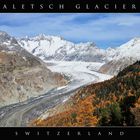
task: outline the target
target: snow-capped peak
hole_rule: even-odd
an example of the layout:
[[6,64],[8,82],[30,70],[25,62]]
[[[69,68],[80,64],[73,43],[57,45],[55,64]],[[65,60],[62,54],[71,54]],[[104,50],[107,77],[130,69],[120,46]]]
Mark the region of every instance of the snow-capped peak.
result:
[[40,40],[44,40],[48,37],[44,34],[39,34],[39,35],[32,38]]
[[7,42],[5,41],[11,40],[11,36],[9,36],[6,32],[2,31],[0,31],[0,43]]
[[59,36],[53,36],[42,34],[38,35],[29,39],[28,40],[23,38],[18,40],[19,44],[28,51],[36,56],[38,56],[42,59],[52,60],[64,60],[69,61],[73,60],[92,61],[97,61],[97,59],[101,59],[98,61],[102,61],[102,60],[104,56],[104,51],[96,47],[96,46],[93,42],[79,43],[76,44],[72,42],[66,40]]
[[40,58],[43,60],[54,60],[61,61],[59,60],[68,61],[81,61],[100,62],[106,62],[114,60],[118,60],[124,58],[133,58],[137,60],[140,60],[140,37],[134,38],[119,47],[113,48],[109,48],[105,50],[98,48],[95,43],[91,42],[82,43],[75,43],[68,41],[63,38],[59,36],[55,36],[42,34],[36,35],[38,36],[30,37],[26,36],[26,37],[20,39],[20,38],[16,40],[16,39],[8,35],[6,32],[0,31],[0,44],[4,44],[9,46],[15,46],[16,44],[20,44],[21,48],[22,47],[31,53]]
[[0,31],[0,44],[2,45],[6,45],[6,46],[10,48],[8,49],[13,49],[14,47],[19,45],[17,41],[14,37],[11,37],[10,35],[3,31]]
[[136,37],[138,38],[134,38],[122,45],[117,49],[124,49],[122,48],[131,49],[132,47],[136,47],[136,45],[140,45],[140,38]]
[[84,46],[87,47],[91,46],[95,48],[97,48],[96,44],[93,42],[81,42],[74,45],[80,46]]
[[137,60],[140,60],[140,38],[134,38],[124,44],[117,48],[116,49],[114,53],[116,55],[111,59],[119,60],[117,59],[128,58],[133,58]]
[[0,30],[0,36],[7,34],[6,32]]

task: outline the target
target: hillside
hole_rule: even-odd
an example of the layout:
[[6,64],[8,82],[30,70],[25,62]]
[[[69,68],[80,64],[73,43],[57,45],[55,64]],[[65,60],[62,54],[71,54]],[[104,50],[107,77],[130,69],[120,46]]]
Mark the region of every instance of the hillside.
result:
[[9,35],[5,32],[0,31],[0,107],[24,101],[31,98],[32,97],[38,96],[45,93],[53,88],[55,88],[66,84],[67,83],[63,76],[57,73],[54,73],[47,69],[43,62],[38,58],[29,53],[18,44],[17,40]]
[[57,106],[52,112],[51,110],[49,117],[48,116],[45,120],[45,117],[40,117],[32,122],[31,121],[31,125],[36,126],[135,126],[139,126],[140,124],[140,61],[137,61],[137,62],[127,67],[118,74],[118,75],[111,79],[104,82],[89,85],[77,91],[73,97],[61,105]]

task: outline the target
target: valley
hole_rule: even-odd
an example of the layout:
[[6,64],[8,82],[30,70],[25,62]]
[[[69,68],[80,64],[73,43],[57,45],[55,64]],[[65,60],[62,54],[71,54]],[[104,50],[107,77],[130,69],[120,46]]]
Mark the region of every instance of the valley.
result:
[[81,62],[59,62],[48,61],[46,64],[51,71],[58,72],[68,77],[69,81],[68,85],[53,89],[44,94],[37,97],[32,98],[24,102],[19,103],[1,108],[0,111],[0,126],[6,127],[7,126],[11,127],[14,126],[18,127],[21,126],[28,126],[31,121],[38,118],[41,115],[49,109],[54,107],[59,104],[61,104],[65,101],[78,90],[78,89],[91,83],[96,83],[96,82],[111,78],[112,76],[104,74],[99,73],[98,74],[97,69],[99,69],[102,64],[100,63],[91,63],[85,62],[87,63]]
[[[121,97],[114,97],[118,91],[114,88],[118,86],[119,90],[124,92],[125,86],[129,89],[127,95],[131,89],[128,84],[130,80],[127,81],[126,85],[120,86],[117,81],[124,83],[122,81],[125,77],[116,78],[118,73],[119,73],[130,65],[140,60],[140,38],[134,38],[122,45],[118,47],[104,49],[98,48],[94,42],[79,43],[75,43],[68,41],[61,37],[41,34],[37,36],[33,37],[16,38],[12,37],[5,32],[0,31],[0,107],[0,127],[19,127],[23,126],[26,127],[31,125],[35,126],[56,125],[61,125],[61,124],[54,124],[55,120],[65,121],[65,117],[71,121],[69,124],[63,122],[62,126],[69,125],[71,126],[76,125],[81,126],[85,125],[84,122],[73,123],[73,121],[85,121],[84,118],[88,117],[91,126],[97,125],[99,112],[94,112],[94,107],[92,105],[95,100],[95,104],[97,111],[101,105],[101,110],[106,104],[110,106],[110,100],[105,100],[109,98],[114,102],[116,98],[123,98]],[[68,111],[70,118],[64,111],[68,104],[69,103],[76,104]],[[132,78],[139,77],[139,73],[126,74],[127,76]],[[80,117],[76,118],[77,114],[83,116],[82,120]],[[109,96],[103,94],[109,91]],[[40,117],[43,123],[38,123]],[[57,118],[57,114],[60,114],[60,118]],[[136,83],[138,86],[139,82],[137,79]],[[111,87],[108,82],[113,83]],[[95,96],[100,96],[96,100]],[[80,99],[86,97],[84,101]],[[37,125],[32,123],[37,121]],[[89,111],[89,117],[86,111]],[[93,111],[96,115],[93,117]],[[133,82],[132,87],[136,84]],[[117,109],[119,108],[117,103]],[[137,90],[135,94],[137,95]],[[134,69],[135,71],[135,64]]]

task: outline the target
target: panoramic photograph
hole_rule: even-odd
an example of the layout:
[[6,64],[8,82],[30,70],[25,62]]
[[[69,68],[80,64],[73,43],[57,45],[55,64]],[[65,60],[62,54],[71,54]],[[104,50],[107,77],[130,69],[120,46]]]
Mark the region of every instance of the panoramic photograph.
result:
[[140,30],[140,13],[130,13],[75,13],[27,13],[1,13],[0,16],[0,127],[88,127],[111,126],[140,126]]

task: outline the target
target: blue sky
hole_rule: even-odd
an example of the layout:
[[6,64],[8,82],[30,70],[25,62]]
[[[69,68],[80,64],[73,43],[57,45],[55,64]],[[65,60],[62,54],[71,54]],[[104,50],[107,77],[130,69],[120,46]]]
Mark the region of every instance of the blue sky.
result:
[[43,33],[47,35],[57,35],[62,37],[66,39],[67,40],[72,41],[77,43],[80,42],[88,42],[86,41],[94,42],[98,45],[97,46],[101,48],[114,47],[118,46],[126,42],[132,38],[136,37],[140,37],[140,14],[125,14],[127,13],[119,14],[120,13],[114,14],[105,14],[91,13],[85,14],[87,13],[63,14],[65,13],[49,14],[46,13],[42,14],[37,13],[31,14],[20,13],[16,14],[12,13],[10,14],[0,14],[0,30],[5,31],[11,35],[16,37],[33,36]]

